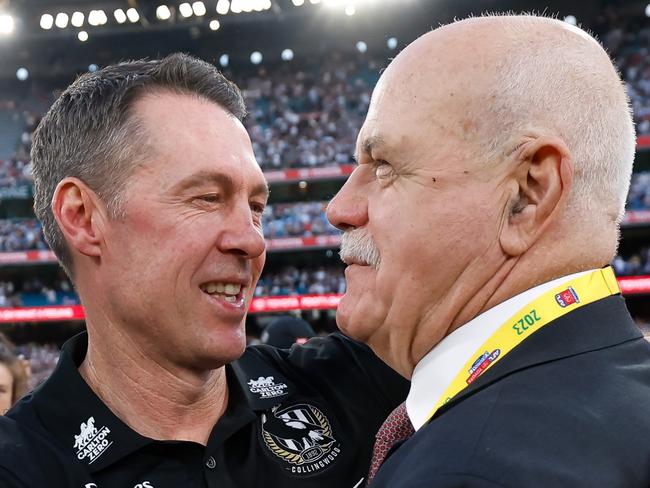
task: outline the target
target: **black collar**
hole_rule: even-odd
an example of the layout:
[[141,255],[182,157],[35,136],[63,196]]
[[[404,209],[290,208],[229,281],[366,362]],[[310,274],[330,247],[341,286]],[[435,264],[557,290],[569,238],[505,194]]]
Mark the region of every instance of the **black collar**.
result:
[[[122,421],[107,407],[82,378],[77,370],[85,358],[89,336],[84,332],[70,339],[63,347],[57,367],[49,379],[33,393],[30,401],[47,430],[61,445],[64,450],[68,450],[93,472],[101,470],[150,443],[159,442],[139,434]],[[294,395],[295,387],[269,358],[279,353],[271,349],[248,348],[242,358],[226,367],[229,395],[227,410],[211,432],[207,447],[208,452],[212,451],[241,427],[257,418],[257,411],[267,410]]]

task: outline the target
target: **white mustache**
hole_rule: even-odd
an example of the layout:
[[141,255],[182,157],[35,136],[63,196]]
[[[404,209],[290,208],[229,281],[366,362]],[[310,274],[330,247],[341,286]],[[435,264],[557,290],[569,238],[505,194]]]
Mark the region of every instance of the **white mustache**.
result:
[[354,263],[364,264],[376,269],[379,267],[381,260],[379,251],[370,235],[365,228],[359,228],[353,230],[344,232],[342,236],[341,247],[339,254],[343,262],[347,264]]

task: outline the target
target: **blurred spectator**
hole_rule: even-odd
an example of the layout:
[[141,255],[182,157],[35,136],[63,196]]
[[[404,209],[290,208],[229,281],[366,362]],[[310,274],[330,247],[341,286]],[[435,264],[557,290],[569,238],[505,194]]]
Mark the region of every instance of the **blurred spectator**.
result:
[[620,255],[616,256],[612,263],[614,269],[617,276],[645,275],[650,274],[650,247],[643,247],[637,252],[626,257]]
[[267,325],[261,335],[261,343],[284,349],[290,348],[293,344],[303,344],[310,338],[316,335],[313,329],[309,323],[302,319],[290,316],[283,316],[275,319]]
[[641,210],[650,209],[650,172],[640,172],[632,175],[632,178],[630,188],[627,199],[627,210]]
[[42,345],[34,343],[16,347],[16,353],[25,358],[29,367],[30,372],[28,386],[30,390],[34,389],[44,381],[50,375],[57,363],[59,356],[59,350],[55,345],[49,344]]
[[9,408],[20,399],[27,389],[27,370],[24,364],[16,354],[14,346],[11,343],[4,335],[0,333],[0,415],[4,415]]

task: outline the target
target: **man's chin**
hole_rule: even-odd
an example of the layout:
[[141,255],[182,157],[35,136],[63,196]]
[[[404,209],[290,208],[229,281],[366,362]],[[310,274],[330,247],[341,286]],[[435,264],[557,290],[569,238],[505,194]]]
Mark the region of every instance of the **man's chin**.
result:
[[336,318],[337,326],[345,335],[357,341],[366,343],[373,332],[373,324],[368,320],[369,314],[360,314],[358,308],[348,309],[346,302],[346,296],[345,294],[337,309]]

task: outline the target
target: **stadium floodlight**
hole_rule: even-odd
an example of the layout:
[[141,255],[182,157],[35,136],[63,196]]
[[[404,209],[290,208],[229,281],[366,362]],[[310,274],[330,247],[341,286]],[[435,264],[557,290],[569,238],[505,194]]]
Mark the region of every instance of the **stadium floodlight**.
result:
[[575,26],[577,25],[577,18],[573,15],[568,15],[564,17],[564,21],[569,24]]
[[166,5],[161,5],[156,8],[156,17],[160,20],[168,20],[171,16],[171,12],[168,6]]
[[357,50],[361,53],[366,53],[368,48],[367,45],[364,41],[359,41],[356,45]]
[[229,64],[229,55],[227,54],[222,54],[219,59],[219,63],[221,67],[226,68]]
[[320,4],[321,2],[321,0],[310,0],[310,3],[316,5],[316,4]]
[[87,32],[82,30],[83,31],[78,32],[77,38],[78,36],[79,41],[84,42],[85,42],[88,40],[89,36]]
[[182,17],[187,18],[193,15],[193,12],[192,7],[189,3],[185,2],[179,5],[178,10]]
[[91,10],[88,15],[88,23],[92,26],[96,26],[105,25],[108,21],[106,13],[102,10]]
[[645,15],[648,17],[650,17],[650,4],[648,4],[645,9]]
[[62,29],[67,27],[68,26],[69,18],[68,14],[61,12],[56,15],[55,22],[55,24],[57,27]]
[[259,12],[263,11],[267,9],[267,0],[251,0],[251,5],[253,10],[257,12]]
[[230,5],[230,11],[233,13],[241,13],[243,9],[242,10],[241,1],[239,0],[232,0],[231,4]]
[[116,21],[120,24],[122,24],[126,22],[127,18],[127,16],[123,9],[117,9],[115,10],[114,11],[114,17]]
[[299,7],[304,5],[304,0],[292,0],[294,5],[295,6]]
[[16,76],[19,81],[24,81],[28,79],[29,77],[29,72],[26,68],[22,67],[20,67],[16,72]]
[[225,15],[229,12],[230,8],[230,4],[229,0],[220,0],[217,2],[216,11],[221,15]]
[[256,51],[251,54],[250,59],[253,65],[258,65],[262,62],[263,58],[263,54],[258,51]]
[[192,9],[194,13],[194,15],[200,17],[200,16],[204,16],[206,13],[206,9],[205,5],[203,1],[194,1],[192,5]]
[[213,31],[217,31],[220,27],[220,23],[217,19],[210,21],[209,26],[209,28]]
[[88,66],[88,71],[92,73],[97,71],[98,69],[98,65],[93,63]]
[[136,8],[129,8],[126,12],[128,19],[131,23],[135,23],[139,21],[140,20],[140,16]]
[[392,50],[396,49],[398,42],[397,38],[393,37],[392,37],[387,40],[387,44],[388,48]]
[[7,35],[12,33],[14,29],[14,20],[12,16],[7,14],[2,14],[4,15],[0,15],[0,34]]
[[355,15],[356,11],[356,9],[354,5],[350,4],[345,7],[345,14],[349,16],[351,16]]
[[50,14],[43,14],[40,19],[40,27],[45,30],[48,30],[52,28],[54,24],[54,17]]
[[281,54],[281,59],[285,61],[289,61],[293,60],[294,56],[294,52],[290,49],[284,49]]
[[72,14],[70,21],[71,25],[75,27],[80,27],[83,25],[85,17],[83,13],[78,11],[77,11]]

